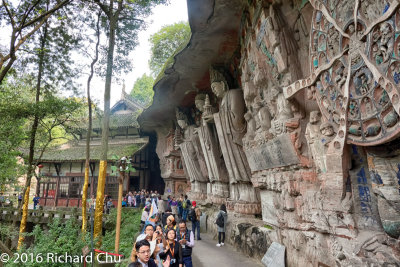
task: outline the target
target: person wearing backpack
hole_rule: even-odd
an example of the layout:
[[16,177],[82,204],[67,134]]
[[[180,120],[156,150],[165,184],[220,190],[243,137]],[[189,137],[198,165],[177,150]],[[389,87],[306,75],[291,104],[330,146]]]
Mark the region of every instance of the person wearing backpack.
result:
[[202,214],[201,210],[197,206],[197,205],[196,201],[192,201],[192,207],[189,212],[189,220],[191,220],[192,224],[192,230],[195,237],[196,235],[196,230],[197,232],[197,240],[201,240],[200,235],[200,217]]
[[178,210],[178,218],[181,219],[182,219],[183,213],[183,203],[184,201],[183,194],[181,194],[178,200],[178,206],[177,204]]
[[216,218],[216,220],[215,222],[217,226],[218,238],[218,244],[215,246],[219,247],[224,246],[225,237],[227,218],[227,213],[225,204],[222,204]]
[[185,195],[184,200],[182,204],[183,211],[182,218],[186,223],[187,220],[188,212],[191,204],[189,199],[187,195]]

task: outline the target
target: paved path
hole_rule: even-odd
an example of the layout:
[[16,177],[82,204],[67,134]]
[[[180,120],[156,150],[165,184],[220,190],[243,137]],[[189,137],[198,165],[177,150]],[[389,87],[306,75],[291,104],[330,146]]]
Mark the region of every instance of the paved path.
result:
[[217,267],[256,266],[263,266],[261,262],[251,259],[237,251],[231,246],[227,244],[222,247],[216,247],[216,241],[208,234],[202,233],[201,236],[202,240],[199,241],[195,240],[195,246],[193,250],[193,267]]

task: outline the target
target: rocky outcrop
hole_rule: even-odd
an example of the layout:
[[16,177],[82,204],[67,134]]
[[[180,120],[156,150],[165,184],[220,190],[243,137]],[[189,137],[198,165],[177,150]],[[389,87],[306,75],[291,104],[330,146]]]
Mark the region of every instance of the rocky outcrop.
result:
[[[217,0],[208,2],[187,1],[192,32],[192,38],[187,47],[176,55],[174,65],[155,86],[155,101],[151,108],[144,112],[139,120],[144,131],[160,131],[177,124],[175,114],[176,106],[184,113],[193,134],[184,126],[176,132],[184,135],[186,144],[175,152],[187,162],[185,173],[193,192],[192,197],[213,205],[226,204],[231,220],[229,227],[229,241],[247,254],[260,258],[273,240],[287,246],[287,266],[398,266],[400,262],[399,230],[400,218],[400,168],[399,162],[400,110],[399,91],[400,75],[400,7],[397,2],[328,0],[296,1],[234,1]],[[158,147],[163,147],[168,140],[159,135]],[[213,222],[208,221],[209,229],[213,231]],[[271,225],[274,230],[266,229],[263,225]]]

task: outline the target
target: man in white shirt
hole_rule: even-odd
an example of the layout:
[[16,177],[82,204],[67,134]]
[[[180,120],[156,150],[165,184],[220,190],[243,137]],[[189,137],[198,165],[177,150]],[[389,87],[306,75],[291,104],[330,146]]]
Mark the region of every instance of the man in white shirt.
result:
[[177,239],[181,245],[182,247],[182,254],[183,262],[185,267],[192,267],[192,256],[191,258],[192,253],[192,249],[194,246],[194,235],[192,231],[187,229],[186,224],[186,223],[183,219],[179,224],[179,230],[177,233]]

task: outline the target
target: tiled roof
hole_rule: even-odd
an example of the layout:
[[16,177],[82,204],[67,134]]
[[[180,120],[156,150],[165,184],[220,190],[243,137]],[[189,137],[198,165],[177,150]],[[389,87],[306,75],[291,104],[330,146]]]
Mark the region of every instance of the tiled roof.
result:
[[[109,126],[110,129],[114,129],[124,127],[139,127],[137,120],[137,117],[133,114],[112,114],[114,115],[110,115],[110,119]],[[102,118],[94,118],[92,124],[92,128],[95,129],[101,129],[103,121]],[[74,128],[86,129],[88,124],[87,118],[86,120],[82,120],[80,124],[79,124]]]
[[115,104],[113,106],[111,109],[111,113],[112,113],[116,110],[118,106],[125,104],[132,112],[136,112],[138,110],[143,110],[145,107],[141,104],[129,94],[128,94],[124,91],[123,90],[121,99]]
[[[72,161],[82,161],[86,159],[86,146],[71,146],[65,149],[61,148],[55,149],[45,151],[41,159],[42,162],[49,162]],[[119,158],[125,156],[130,156],[144,147],[145,144],[121,144],[116,145],[114,144],[109,144],[108,148],[108,152],[107,159],[112,161],[113,154]],[[100,160],[101,152],[102,147],[98,145],[90,147],[90,159],[96,161]]]
[[130,105],[134,106],[139,109],[144,109],[145,107],[134,99],[131,95],[125,92],[124,93],[124,99],[129,100],[127,101]]
[[[135,115],[133,114],[114,114],[110,116],[109,128],[131,127],[138,127],[137,119]],[[102,128],[102,119],[98,119],[93,121],[93,128]]]

